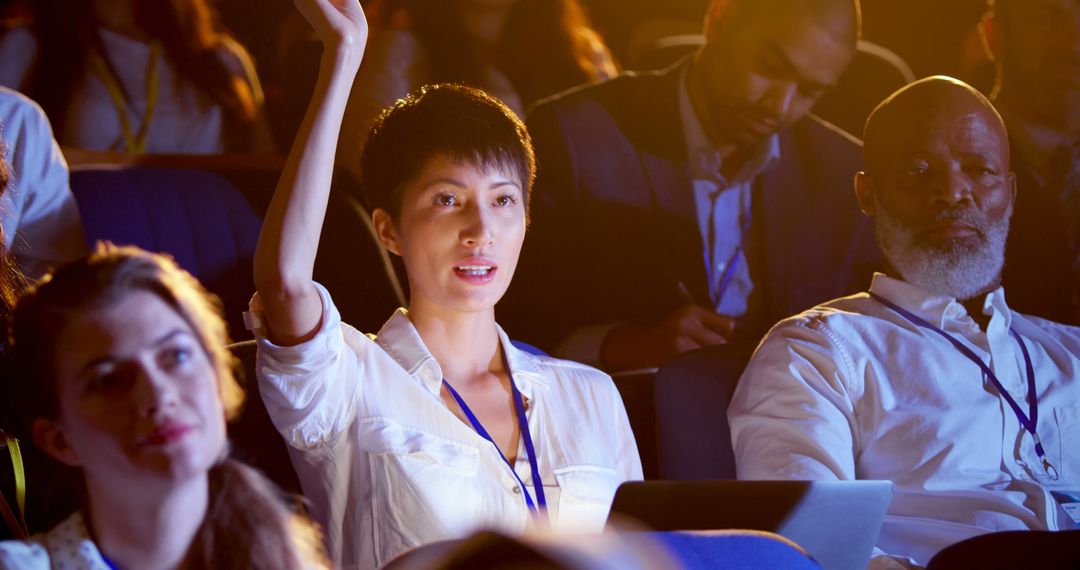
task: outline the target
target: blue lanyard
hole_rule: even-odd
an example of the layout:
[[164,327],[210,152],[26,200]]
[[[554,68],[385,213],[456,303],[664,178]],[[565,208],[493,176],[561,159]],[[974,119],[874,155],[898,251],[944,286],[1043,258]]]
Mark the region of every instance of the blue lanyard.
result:
[[528,426],[523,397],[515,383],[507,365],[507,370],[510,377],[510,385],[519,427],[531,468],[533,484],[535,489],[537,502],[535,503],[528,489],[512,465],[464,400],[447,380],[443,379],[443,383],[458,404],[477,433],[492,444],[519,484],[525,499],[527,506],[534,516],[538,518],[540,509],[546,510],[546,499],[538,467],[536,450]]
[[1025,361],[1028,387],[1027,397],[1029,405],[1030,414],[1025,414],[994,373],[975,353],[950,334],[877,294],[870,292],[871,297],[916,325],[934,331],[950,342],[961,354],[979,366],[982,371],[1009,405],[1026,431],[1032,436],[1035,446],[1035,450],[1047,474],[1054,480],[1058,480],[1058,473],[1046,456],[1041,440],[1037,432],[1038,406],[1035,377],[1032,361],[1025,343],[1015,330],[1010,327],[1010,333],[1019,345]]
[[[719,305],[723,298],[733,279],[743,251],[743,247],[749,232],[751,217],[748,201],[745,197],[745,191],[740,189],[740,201],[747,204],[740,210],[740,241],[729,257],[725,265],[725,270],[716,289],[716,295],[713,300],[715,304]],[[717,190],[711,197],[710,221],[707,239],[709,240],[707,266],[710,274],[715,257],[716,222],[715,217],[716,202],[721,194],[721,190]]]

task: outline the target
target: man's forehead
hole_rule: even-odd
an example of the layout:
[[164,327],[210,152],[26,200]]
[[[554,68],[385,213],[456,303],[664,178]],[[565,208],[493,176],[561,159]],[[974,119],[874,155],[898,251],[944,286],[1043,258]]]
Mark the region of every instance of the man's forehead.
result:
[[902,117],[897,117],[894,141],[910,144],[924,144],[928,142],[936,142],[948,144],[963,144],[973,146],[984,146],[1007,151],[1007,136],[996,118],[987,110],[979,108],[973,108],[960,111],[951,109],[944,109],[910,117],[909,121],[904,121]]

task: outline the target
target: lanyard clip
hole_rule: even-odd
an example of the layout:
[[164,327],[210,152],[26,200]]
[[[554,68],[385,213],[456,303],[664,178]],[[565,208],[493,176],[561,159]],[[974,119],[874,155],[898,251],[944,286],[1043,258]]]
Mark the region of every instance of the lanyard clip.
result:
[[1059,480],[1059,476],[1058,472],[1054,466],[1049,462],[1047,458],[1043,457],[1042,459],[1042,463],[1045,471],[1051,480],[1055,481]]

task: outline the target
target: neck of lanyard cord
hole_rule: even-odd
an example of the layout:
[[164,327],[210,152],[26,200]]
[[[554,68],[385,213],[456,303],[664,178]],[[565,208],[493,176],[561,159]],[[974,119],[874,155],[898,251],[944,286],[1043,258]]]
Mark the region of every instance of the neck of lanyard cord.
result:
[[161,48],[160,43],[154,42],[150,44],[150,52],[146,75],[146,86],[147,102],[145,111],[137,133],[133,132],[128,115],[127,102],[118,78],[103,56],[97,49],[91,53],[91,60],[98,75],[109,94],[116,109],[121,130],[127,152],[138,155],[145,154],[148,131],[158,100],[159,76],[158,70]]
[[502,459],[518,482],[524,496],[527,506],[534,517],[541,521],[540,510],[546,510],[546,499],[538,467],[537,454],[530,432],[525,411],[524,400],[514,381],[507,364],[507,370],[510,377],[510,385],[520,432],[530,464],[533,484],[536,494],[535,502],[527,487],[507,458],[461,396],[445,378],[443,384],[462,410],[476,432],[494,446]]
[[[718,305],[722,302],[723,298],[733,279],[749,232],[751,217],[749,202],[746,198],[744,190],[740,190],[740,201],[745,203],[740,210],[740,241],[727,260],[724,272],[717,286],[714,303]],[[715,257],[715,250],[716,228],[715,215],[716,203],[723,191],[719,189],[711,195],[710,221],[708,235],[709,272],[711,273]]]
[[879,295],[871,292],[869,296],[916,325],[936,332],[952,344],[960,353],[978,366],[1012,410],[1023,427],[1032,437],[1035,445],[1035,450],[1048,476],[1054,480],[1058,480],[1058,472],[1048,459],[1037,431],[1038,413],[1038,404],[1034,369],[1030,355],[1025,343],[1011,326],[1009,332],[1018,344],[1024,358],[1028,385],[1027,398],[1030,412],[1026,415],[1016,401],[1008,392],[992,370],[973,351],[947,332]]

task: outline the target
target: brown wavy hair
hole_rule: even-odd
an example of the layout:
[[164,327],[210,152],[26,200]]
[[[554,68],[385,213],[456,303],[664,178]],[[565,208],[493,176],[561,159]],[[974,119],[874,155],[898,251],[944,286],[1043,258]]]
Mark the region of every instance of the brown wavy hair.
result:
[[[229,146],[239,150],[250,148],[254,139],[254,127],[258,109],[257,97],[246,78],[238,76],[222,57],[230,46],[240,47],[221,25],[219,17],[206,0],[133,0],[134,20],[148,37],[161,43],[164,57],[179,75],[224,109],[230,136]],[[89,57],[93,50],[104,51],[98,32],[100,25],[91,0],[35,0],[33,30],[37,39],[38,58],[30,79],[28,92],[45,110],[53,124],[62,125],[71,96],[89,68]]]
[[[494,64],[509,80],[527,108],[540,99],[581,84],[600,79],[602,70],[595,63],[596,43],[601,38],[590,26],[578,0],[518,0],[509,14],[497,46]],[[483,63],[474,49],[463,39],[468,37],[453,0],[386,0],[383,5],[378,5],[372,28],[390,27],[392,18],[403,11],[424,48],[431,70],[431,83],[450,83],[480,84]]]
[[[17,377],[14,392],[20,435],[29,442],[32,423],[39,418],[56,418],[59,412],[55,364],[58,343],[67,323],[87,312],[107,307],[135,291],[146,291],[159,298],[189,324],[216,371],[221,399],[228,418],[234,418],[239,411],[245,396],[234,374],[238,363],[227,348],[228,338],[218,299],[206,291],[195,278],[177,266],[169,257],[135,248],[99,244],[95,251],[83,259],[66,264],[28,290],[17,302],[10,328],[11,349]],[[206,518],[189,549],[185,565],[202,568],[254,568],[287,570],[328,566],[322,551],[320,533],[307,519],[291,512],[274,486],[259,473],[237,461],[224,458],[208,472],[210,496]]]

